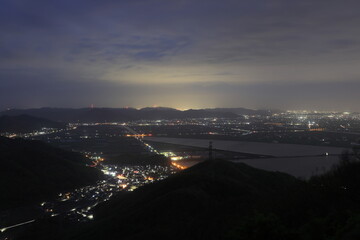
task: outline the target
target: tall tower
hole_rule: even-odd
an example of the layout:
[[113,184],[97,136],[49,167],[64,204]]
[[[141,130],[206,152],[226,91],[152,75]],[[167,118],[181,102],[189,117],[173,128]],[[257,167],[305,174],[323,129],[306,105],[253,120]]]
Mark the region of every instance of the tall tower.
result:
[[213,152],[212,141],[209,141],[209,160],[213,160],[213,153],[212,150]]

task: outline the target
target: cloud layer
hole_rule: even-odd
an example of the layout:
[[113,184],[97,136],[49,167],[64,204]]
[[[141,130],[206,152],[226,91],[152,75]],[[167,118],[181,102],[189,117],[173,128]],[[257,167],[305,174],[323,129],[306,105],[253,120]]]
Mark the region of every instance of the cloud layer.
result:
[[252,1],[179,0],[175,1],[155,0],[117,1],[109,0],[45,1],[5,0],[0,3],[0,79],[1,85],[0,108],[12,107],[63,106],[83,106],[93,103],[100,106],[143,106],[154,104],[185,108],[221,106],[232,106],[286,108],[308,108],[360,110],[356,104],[360,99],[353,89],[359,88],[360,42],[360,16],[357,12],[360,4],[352,0],[341,1],[329,0],[309,1],[268,0]]

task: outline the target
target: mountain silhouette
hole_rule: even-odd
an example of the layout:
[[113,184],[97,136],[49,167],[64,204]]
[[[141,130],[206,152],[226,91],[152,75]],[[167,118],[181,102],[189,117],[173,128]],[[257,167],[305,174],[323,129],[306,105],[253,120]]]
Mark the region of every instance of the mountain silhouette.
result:
[[0,133],[8,132],[9,133],[25,133],[32,132],[36,130],[39,131],[43,128],[54,128],[61,129],[59,128],[64,128],[67,126],[63,123],[61,123],[49,120],[43,118],[35,117],[23,114],[24,115],[12,116],[0,116]]

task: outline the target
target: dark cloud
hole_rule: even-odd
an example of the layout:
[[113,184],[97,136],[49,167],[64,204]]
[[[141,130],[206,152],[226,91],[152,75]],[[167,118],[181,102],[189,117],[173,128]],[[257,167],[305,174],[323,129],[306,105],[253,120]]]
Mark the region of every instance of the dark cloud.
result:
[[[145,105],[149,102],[160,105],[195,107],[216,106],[289,107],[302,108],[316,106],[323,109],[342,108],[359,110],[354,90],[360,77],[358,69],[360,62],[360,16],[358,12],[360,2],[353,0],[340,1],[334,0],[304,1],[273,0],[245,1],[185,0],[174,1],[160,0],[84,0],[70,1],[40,0],[36,1],[16,0],[3,0],[0,4],[0,76],[3,107],[10,106],[79,106],[93,101],[105,106]],[[299,95],[299,88],[304,93]]]

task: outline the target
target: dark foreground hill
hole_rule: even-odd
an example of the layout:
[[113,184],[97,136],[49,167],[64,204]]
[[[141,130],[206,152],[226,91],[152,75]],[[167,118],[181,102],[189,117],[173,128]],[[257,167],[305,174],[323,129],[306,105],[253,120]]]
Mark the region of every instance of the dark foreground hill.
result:
[[199,110],[190,110],[182,111],[170,108],[145,108],[141,109],[127,108],[82,108],[78,109],[58,108],[40,108],[36,109],[14,109],[0,112],[0,115],[5,115],[14,116],[23,114],[49,119],[53,121],[72,122],[116,122],[120,121],[143,120],[170,119],[200,118],[213,117],[220,117],[231,118],[238,117],[238,115],[234,113],[223,111],[219,112],[215,111]]
[[43,128],[55,128],[59,129],[64,128],[67,126],[63,123],[59,123],[59,122],[52,121],[42,118],[35,117],[27,115],[12,116],[8,116],[6,115],[4,116],[0,116],[0,133],[6,132],[11,133],[25,133],[32,132],[36,130],[40,130]]
[[[59,228],[55,228],[51,218],[48,222],[41,222],[25,235],[23,239],[146,239],[223,239],[227,236],[231,238],[231,235],[238,223],[251,216],[258,211],[260,213],[265,212],[287,194],[291,189],[302,185],[302,182],[286,174],[278,173],[273,173],[255,169],[246,165],[220,161],[213,161],[199,164],[178,174],[172,176],[165,180],[141,188],[134,192],[121,195],[111,201],[104,204],[95,211],[95,221],[88,225],[68,231],[63,231]],[[49,233],[49,235],[44,235],[44,229],[58,229]]]
[[69,190],[79,186],[88,185],[94,182],[100,178],[101,174],[95,169],[85,166],[86,159],[79,154],[62,150],[39,141],[32,141],[20,139],[11,139],[0,137],[0,182],[1,186],[0,203],[0,210],[2,210],[26,204],[36,203],[62,191]]
[[106,239],[111,239],[115,236],[120,236],[124,239],[140,239],[144,238],[157,239],[220,239],[229,233],[228,230],[234,222],[239,221],[242,217],[251,215],[256,210],[260,211],[270,204],[276,202],[281,195],[292,187],[301,184],[299,181],[285,174],[267,172],[255,169],[243,164],[234,164],[229,162],[213,161],[200,164],[166,180],[143,188],[131,195],[120,198],[98,209],[96,216],[97,221],[85,232],[78,235],[75,239],[98,239],[102,236]]
[[258,240],[262,239],[279,240],[283,239],[302,240],[312,239],[321,240],[360,240],[360,162],[355,159],[343,161],[341,165],[324,175],[312,179],[306,182],[298,180],[286,174],[263,171],[245,165],[221,161],[212,161],[204,162],[162,181],[143,187],[132,193],[125,193],[110,201],[101,205],[96,209],[94,221],[86,225],[64,228],[63,224],[52,219],[39,222],[26,231],[21,239],[67,239],[71,240],[120,239],[195,239]]

